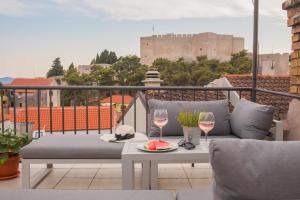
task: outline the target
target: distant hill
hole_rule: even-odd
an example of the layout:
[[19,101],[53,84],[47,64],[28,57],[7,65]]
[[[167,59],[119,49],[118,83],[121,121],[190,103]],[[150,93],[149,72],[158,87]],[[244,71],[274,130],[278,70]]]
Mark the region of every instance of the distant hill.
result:
[[1,83],[4,84],[10,84],[12,82],[13,78],[11,77],[1,77],[0,80]]

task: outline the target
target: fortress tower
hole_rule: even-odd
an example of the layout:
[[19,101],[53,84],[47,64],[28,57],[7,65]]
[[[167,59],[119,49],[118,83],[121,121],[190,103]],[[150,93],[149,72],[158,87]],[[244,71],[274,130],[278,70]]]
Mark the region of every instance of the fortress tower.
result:
[[143,64],[152,65],[153,61],[158,58],[166,58],[170,60],[176,60],[181,57],[187,60],[195,60],[199,56],[207,55],[209,59],[217,59],[222,61],[226,61],[230,59],[232,53],[238,53],[244,49],[244,38],[236,37],[232,35],[222,35],[214,33],[202,33],[198,34],[191,34],[177,35],[173,34],[161,35],[155,35],[148,37],[140,37],[140,49],[141,63]]

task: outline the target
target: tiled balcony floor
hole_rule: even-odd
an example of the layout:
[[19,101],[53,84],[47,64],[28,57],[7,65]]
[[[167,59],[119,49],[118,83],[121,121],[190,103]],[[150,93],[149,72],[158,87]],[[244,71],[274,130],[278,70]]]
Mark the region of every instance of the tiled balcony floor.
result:
[[[121,171],[121,164],[103,164],[91,165],[81,164],[79,165],[54,165],[54,168],[50,174],[39,184],[37,188],[42,189],[81,189],[102,190],[100,189],[109,190],[119,190],[122,188]],[[159,167],[159,181],[158,179],[159,189],[172,190],[206,187],[212,184],[212,171],[209,164],[196,164],[193,169],[190,164],[161,164]],[[10,188],[12,189],[21,188],[21,177],[12,180],[0,181],[0,188]],[[33,178],[44,170],[46,166],[40,165],[32,165],[31,175]],[[141,189],[141,166],[137,164],[136,171],[136,189]]]

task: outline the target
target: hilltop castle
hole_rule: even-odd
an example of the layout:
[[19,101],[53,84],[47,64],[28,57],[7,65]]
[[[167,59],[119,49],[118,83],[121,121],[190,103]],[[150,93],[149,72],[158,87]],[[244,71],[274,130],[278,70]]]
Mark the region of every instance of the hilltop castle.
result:
[[222,61],[226,61],[230,59],[232,53],[236,53],[242,51],[244,48],[244,38],[239,37],[235,37],[232,35],[222,35],[214,33],[202,33],[198,34],[182,34],[178,35],[174,34],[160,35],[155,35],[148,37],[140,37],[140,49],[141,63],[143,64],[152,65],[153,61],[158,58],[166,58],[170,60],[176,60],[181,57],[187,60],[195,60],[199,56],[206,55],[210,59],[217,59]]

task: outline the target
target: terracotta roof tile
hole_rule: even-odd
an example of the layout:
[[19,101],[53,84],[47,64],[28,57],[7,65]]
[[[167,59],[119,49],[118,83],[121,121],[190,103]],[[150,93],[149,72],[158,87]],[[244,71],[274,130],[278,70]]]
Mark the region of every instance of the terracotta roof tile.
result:
[[[122,95],[112,95],[112,103],[122,104]],[[128,95],[124,95],[124,104],[130,104],[133,99],[134,98]],[[101,103],[110,103],[110,97],[108,97],[103,99],[102,98]]]
[[9,84],[12,86],[48,86],[52,84],[53,80],[54,79],[48,78],[50,79],[44,78],[16,78]]
[[[13,86],[49,86],[53,83],[54,79],[50,78],[46,79],[48,78],[16,78],[8,85]],[[16,92],[25,92],[25,90],[16,90]],[[27,90],[27,92],[36,92],[36,90]]]
[[[257,92],[257,102],[261,104],[270,105],[275,106],[273,107],[276,109],[275,116],[277,119],[284,118],[284,116],[288,111],[289,103],[291,100],[291,98],[260,92]],[[257,80],[257,88],[265,89],[270,90],[289,93],[290,81],[290,77],[288,76],[270,76],[258,75]],[[252,75],[227,75],[225,76],[232,85],[234,87],[252,87]],[[251,94],[248,92],[243,92],[242,94],[242,98],[249,99],[251,98]]]
[[[74,123],[74,107],[64,107],[64,128],[66,131],[75,130]],[[52,114],[52,131],[62,131],[62,107],[53,107]],[[94,130],[98,129],[98,106],[89,106],[88,111],[88,130]],[[86,130],[86,107],[82,106],[78,106],[76,109],[76,130]],[[50,131],[50,107],[40,107],[40,127],[42,130],[45,126],[46,131]],[[110,108],[105,106],[100,108],[100,129],[110,129]],[[28,122],[33,123],[33,130],[38,130],[38,111],[37,107],[29,107],[28,110]],[[25,108],[17,108],[16,113],[16,123],[26,123],[25,112]],[[14,122],[14,113],[12,108],[10,111],[10,121]],[[113,127],[114,125],[114,114],[112,117]],[[114,113],[114,108],[112,109],[113,113]]]

